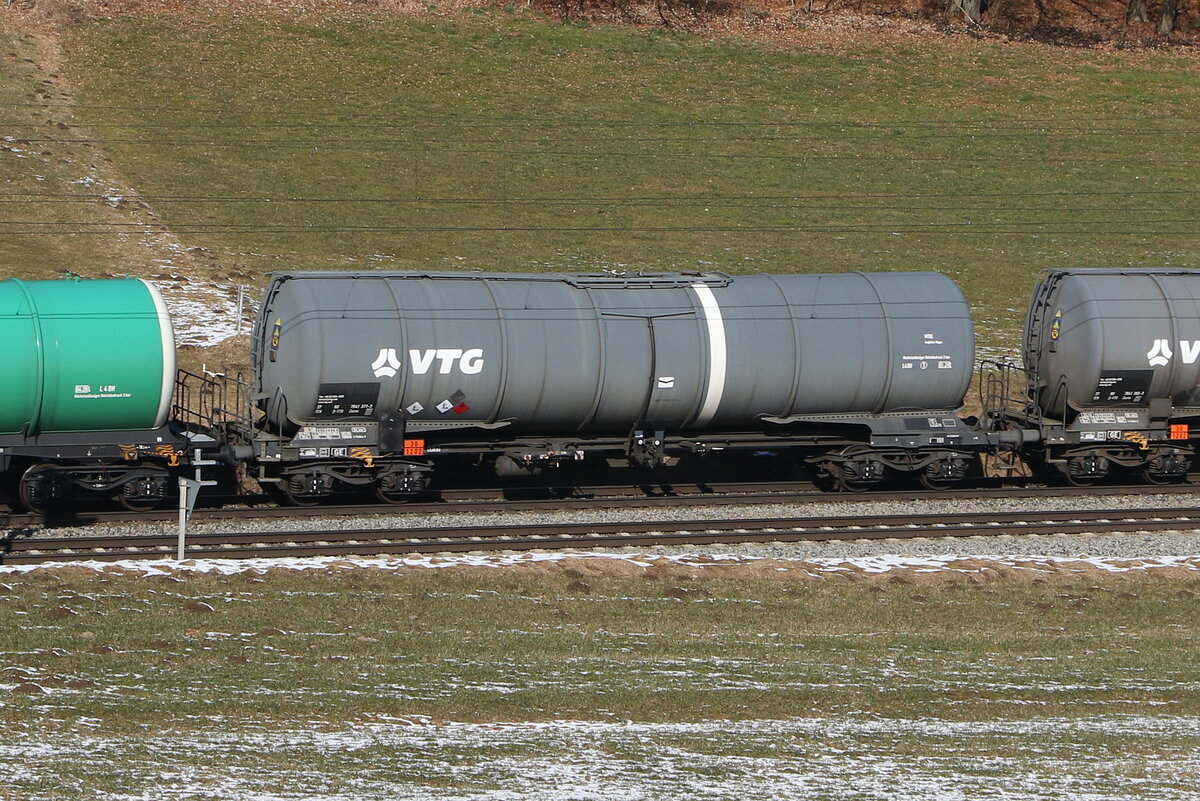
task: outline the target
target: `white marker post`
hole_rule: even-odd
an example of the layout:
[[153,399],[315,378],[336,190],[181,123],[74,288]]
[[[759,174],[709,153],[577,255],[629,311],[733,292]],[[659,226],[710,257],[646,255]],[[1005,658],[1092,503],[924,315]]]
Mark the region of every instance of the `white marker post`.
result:
[[245,287],[239,284],[237,287],[237,315],[236,334],[240,335],[242,330],[244,309]]
[[190,479],[182,476],[178,479],[179,485],[179,510],[177,560],[182,562],[185,558],[187,522],[194,508],[201,486],[215,486],[218,482],[211,480],[201,480],[201,467],[219,464],[215,461],[202,459],[200,449],[195,449],[192,463],[195,468],[195,479]]

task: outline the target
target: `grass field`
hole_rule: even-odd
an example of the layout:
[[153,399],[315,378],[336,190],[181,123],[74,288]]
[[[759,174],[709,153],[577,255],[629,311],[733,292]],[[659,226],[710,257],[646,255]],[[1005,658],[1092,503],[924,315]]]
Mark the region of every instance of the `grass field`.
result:
[[[610,786],[659,776],[658,792],[610,797],[672,797],[665,787],[711,785],[701,797],[771,797],[752,784],[757,763],[769,785],[782,793],[805,777],[832,782],[825,797],[903,797],[922,781],[980,788],[1011,776],[1015,789],[1044,773],[1047,787],[1120,792],[1124,798],[1195,789],[1200,764],[1200,668],[1194,663],[1195,595],[1163,580],[928,585],[523,576],[487,571],[190,577],[183,580],[44,573],[6,577],[0,594],[0,741],[18,758],[0,797],[58,798],[65,788],[136,798],[151,775],[184,782],[162,797],[373,797],[380,787],[419,789],[436,798],[513,788],[514,771],[543,772],[558,763],[567,788],[597,780],[611,770]],[[834,769],[896,792],[853,796]],[[1123,783],[1136,778],[1141,789],[1124,797]]]
[[[40,117],[23,123],[32,147],[104,154],[186,252],[186,268],[241,282],[276,268],[555,269],[719,269],[733,272],[937,269],[955,276],[977,308],[982,343],[990,348],[1011,344],[1034,274],[1049,266],[1200,266],[1200,192],[1193,181],[1200,158],[1200,62],[1187,54],[1070,50],[959,38],[860,35],[839,46],[789,47],[652,30],[571,26],[494,9],[442,17],[128,16],[71,27],[64,40],[62,74],[75,99],[38,98]],[[24,270],[95,269],[117,237],[145,227],[144,222],[89,219],[97,200],[61,203],[62,197],[9,202],[9,230],[47,230],[8,238]],[[68,184],[71,170],[50,160],[60,178],[35,183],[50,194],[95,195],[95,184]],[[20,101],[30,89],[16,73],[4,89]],[[0,169],[21,177],[32,165],[0,158]],[[131,262],[127,271],[152,274],[161,265]],[[59,225],[14,226],[22,218]]]

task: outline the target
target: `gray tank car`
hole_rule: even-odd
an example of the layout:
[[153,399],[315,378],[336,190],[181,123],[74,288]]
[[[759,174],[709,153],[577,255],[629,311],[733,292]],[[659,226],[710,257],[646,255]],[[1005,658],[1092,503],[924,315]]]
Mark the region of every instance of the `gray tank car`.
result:
[[1150,269],[1047,270],[1034,292],[1025,323],[1024,369],[1017,380],[1009,380],[1005,398],[991,402],[1000,412],[992,415],[1002,426],[1038,429],[1043,440],[1039,460],[1057,469],[1073,483],[1094,483],[1116,470],[1140,471],[1145,479],[1159,483],[1184,479],[1194,454],[1193,432],[1200,420],[1200,272]]
[[319,498],[341,485],[369,484],[386,499],[399,499],[418,488],[437,462],[453,455],[495,460],[500,474],[529,471],[594,454],[647,467],[670,465],[682,454],[729,449],[796,449],[803,460],[847,486],[870,486],[889,472],[910,472],[936,484],[966,477],[980,436],[954,415],[968,387],[973,367],[974,339],[969,307],[955,283],[937,272],[730,276],[713,273],[590,275],[371,272],[273,274],[252,342],[253,391],[266,420],[259,442],[260,477],[277,481],[295,502]]

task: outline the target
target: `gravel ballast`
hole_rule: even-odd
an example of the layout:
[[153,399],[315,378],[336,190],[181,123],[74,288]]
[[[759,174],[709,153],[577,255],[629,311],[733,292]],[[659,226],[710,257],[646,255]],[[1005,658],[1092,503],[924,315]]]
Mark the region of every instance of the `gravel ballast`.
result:
[[[1187,494],[1083,496],[1068,497],[887,501],[831,497],[828,503],[642,507],[625,509],[575,510],[474,514],[468,513],[408,514],[262,519],[244,521],[192,521],[188,532],[198,534],[402,528],[421,529],[466,526],[505,526],[517,531],[526,526],[559,523],[669,521],[836,517],[861,518],[876,516],[981,513],[1011,514],[1028,511],[1033,521],[1039,512],[1108,509],[1200,508],[1200,492]],[[752,543],[741,545],[673,546],[608,550],[619,553],[719,553],[787,559],[806,558],[853,558],[886,555],[1040,555],[1058,557],[1138,558],[1200,554],[1200,530],[1163,532],[926,538],[787,543]],[[99,524],[84,527],[20,530],[19,535],[36,537],[111,536],[173,534],[178,526],[167,522]]]

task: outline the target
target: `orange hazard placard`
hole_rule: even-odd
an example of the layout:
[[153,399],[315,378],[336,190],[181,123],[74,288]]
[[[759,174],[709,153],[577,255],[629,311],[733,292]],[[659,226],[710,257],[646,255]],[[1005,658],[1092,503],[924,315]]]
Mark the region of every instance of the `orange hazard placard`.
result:
[[1185,439],[1189,438],[1189,424],[1170,424],[1169,439],[1174,440]]
[[404,442],[404,451],[403,455],[408,456],[420,456],[425,454],[425,441],[422,439],[406,439]]

